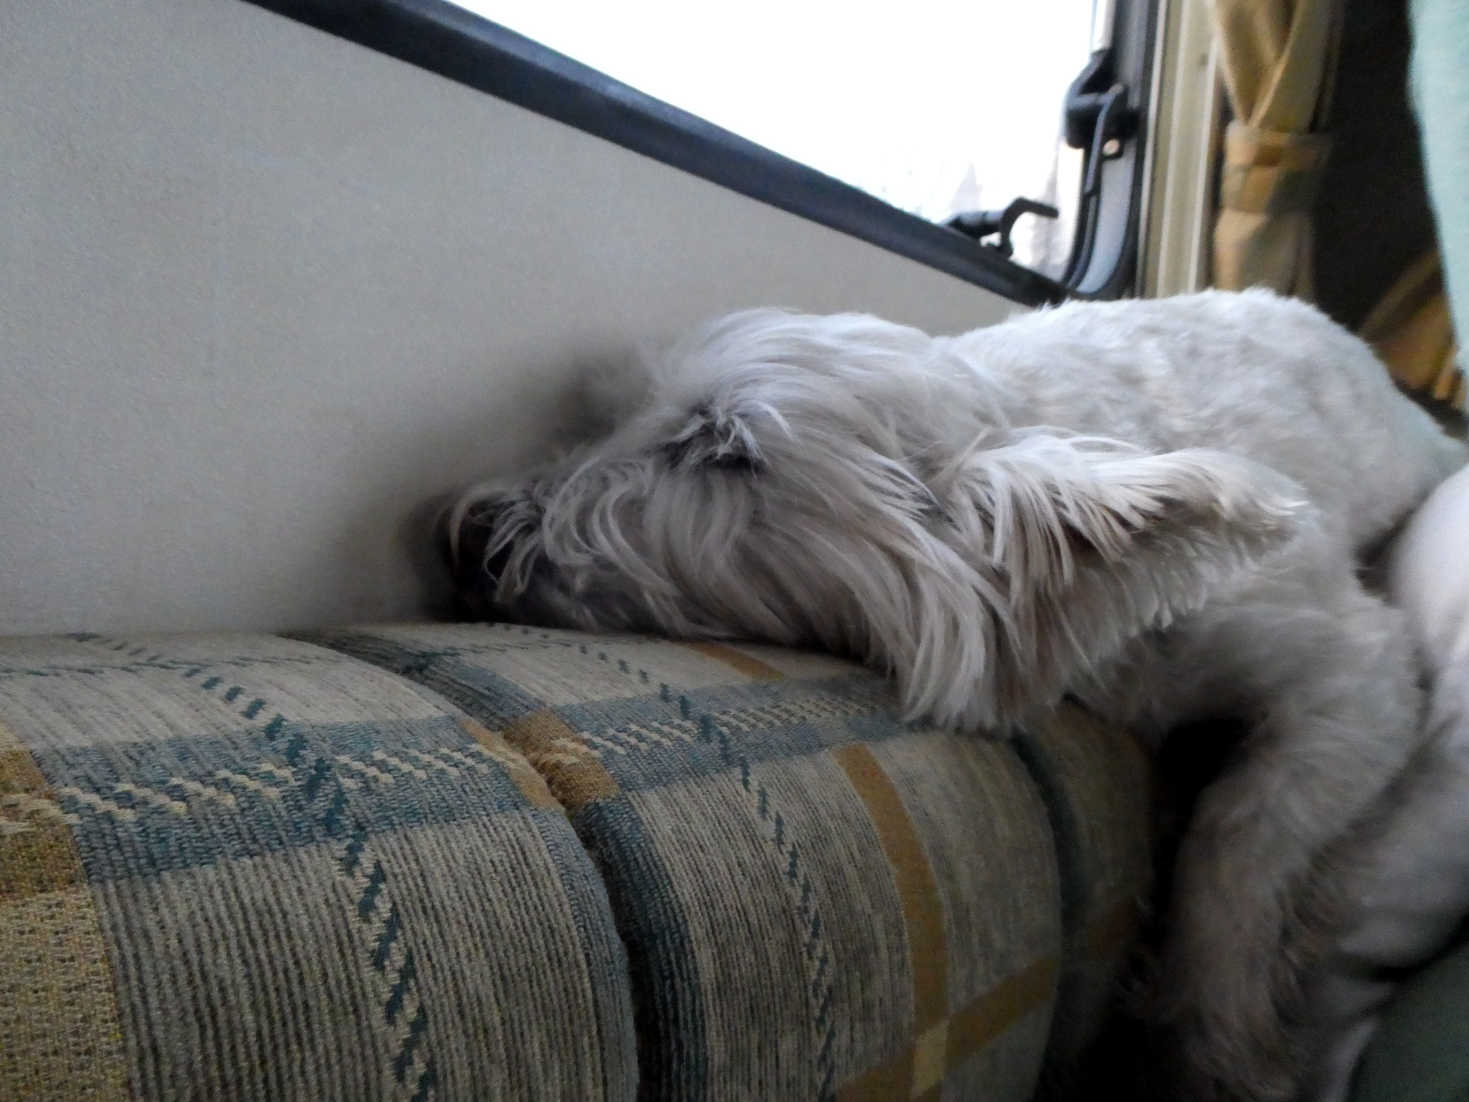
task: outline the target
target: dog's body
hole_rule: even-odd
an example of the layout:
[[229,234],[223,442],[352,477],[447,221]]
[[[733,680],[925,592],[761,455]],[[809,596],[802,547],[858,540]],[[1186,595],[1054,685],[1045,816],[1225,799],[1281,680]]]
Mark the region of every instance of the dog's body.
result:
[[1180,723],[1223,713],[1249,717],[1253,728],[1240,754],[1203,795],[1181,850],[1153,1017],[1175,1030],[1182,1058],[1181,1097],[1291,1098],[1327,1041],[1310,1028],[1315,969],[1348,908],[1323,857],[1374,804],[1419,746],[1421,725],[1412,646],[1398,614],[1361,588],[1355,562],[1466,457],[1425,415],[1396,393],[1369,349],[1309,307],[1259,292],[1056,308],[949,339],[858,316],[808,317],[765,310],[733,316],[701,331],[621,392],[625,404],[610,435],[531,475],[470,490],[448,518],[458,577],[466,592],[510,617],[604,630],[648,630],[689,637],[744,637],[850,653],[894,674],[909,715],[963,728],[1001,731],[1070,693],[1157,741]]
[[1464,551],[1469,539],[1469,467],[1439,487],[1388,549],[1385,590],[1396,606],[1403,609],[1423,660],[1430,689],[1423,742],[1410,766],[1395,781],[1389,794],[1345,841],[1336,870],[1340,889],[1356,904],[1336,938],[1332,957],[1319,978],[1316,1004],[1332,1039],[1314,1084],[1318,1098],[1345,1098],[1356,1061],[1376,1031],[1379,1013],[1399,978],[1452,944],[1469,913],[1469,574]]

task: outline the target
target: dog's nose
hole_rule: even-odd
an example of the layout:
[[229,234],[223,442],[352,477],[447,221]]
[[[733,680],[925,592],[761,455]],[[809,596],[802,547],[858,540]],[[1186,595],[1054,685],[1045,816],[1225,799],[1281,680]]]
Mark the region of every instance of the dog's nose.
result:
[[498,520],[510,503],[510,499],[497,495],[460,503],[443,514],[438,533],[440,550],[452,574],[456,588],[463,593],[475,593],[487,597],[492,596],[508,562],[512,548],[508,541],[487,560],[486,550],[499,527]]

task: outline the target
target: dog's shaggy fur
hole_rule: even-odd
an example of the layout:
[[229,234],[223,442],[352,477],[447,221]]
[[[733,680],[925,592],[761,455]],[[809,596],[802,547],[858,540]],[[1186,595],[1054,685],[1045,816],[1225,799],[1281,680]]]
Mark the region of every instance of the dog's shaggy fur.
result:
[[1059,307],[948,339],[860,315],[814,317],[769,310],[734,314],[698,331],[634,380],[619,383],[614,431],[542,470],[468,490],[447,518],[458,581],[483,611],[531,622],[702,638],[746,638],[852,654],[894,675],[909,718],[999,734],[1069,694],[1157,742],[1181,723],[1221,714],[1247,717],[1252,729],[1240,751],[1201,797],[1179,855],[1167,940],[1149,1012],[1178,1041],[1181,1098],[1289,1099],[1301,1089],[1326,1041],[1311,1024],[1315,973],[1346,906],[1324,861],[1419,747],[1421,725],[1412,646],[1398,614],[1362,588],[1355,563],[1466,457],[1421,411],[1397,394],[1368,348],[1310,307],[1263,292]]
[[1469,542],[1469,471],[1467,467],[1439,487],[1394,541],[1386,558],[1386,592],[1405,614],[1423,660],[1430,687],[1423,743],[1409,768],[1395,780],[1390,792],[1341,844],[1331,864],[1339,890],[1355,903],[1318,978],[1315,1001],[1330,1043],[1313,1085],[1318,1098],[1346,1098],[1356,1060],[1376,1031],[1380,1011],[1399,978],[1452,944],[1469,912],[1469,575],[1464,552]]

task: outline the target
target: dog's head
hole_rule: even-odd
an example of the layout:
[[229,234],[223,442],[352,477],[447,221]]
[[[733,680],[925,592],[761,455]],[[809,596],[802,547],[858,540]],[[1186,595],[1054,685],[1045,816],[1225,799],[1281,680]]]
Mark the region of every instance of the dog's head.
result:
[[1012,425],[1006,411],[1020,408],[999,382],[918,331],[859,316],[814,317],[759,311],[730,316],[700,331],[651,368],[612,434],[524,477],[474,487],[447,513],[447,542],[459,589],[482,615],[593,630],[649,631],[684,637],[753,639],[851,654],[896,675],[909,714],[969,728],[1011,722],[1099,668],[1130,639],[1200,605],[1223,584],[1291,538],[1303,506],[1294,486],[1265,469],[1230,455],[1193,450],[1151,456],[1120,443]]

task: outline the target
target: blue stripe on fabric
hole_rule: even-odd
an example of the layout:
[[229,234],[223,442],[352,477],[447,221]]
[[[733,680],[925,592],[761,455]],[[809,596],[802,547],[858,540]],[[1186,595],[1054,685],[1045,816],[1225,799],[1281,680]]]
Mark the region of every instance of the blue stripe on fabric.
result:
[[1081,836],[1075,810],[1060,772],[1038,739],[1023,730],[1012,733],[1011,744],[1041,799],[1048,820],[1058,874],[1063,945],[1063,961],[1055,999],[1051,1026],[1042,1067],[1060,1066],[1062,1057],[1070,1052],[1073,1044],[1074,1016],[1069,1010],[1076,1006],[1087,981],[1079,966],[1084,954],[1085,922],[1090,892],[1084,863]]
[[570,723],[583,723],[589,727],[599,724],[603,715],[627,709],[645,709],[658,703],[677,704],[681,697],[687,702],[680,708],[687,718],[697,714],[723,714],[739,710],[760,708],[797,710],[825,703],[838,714],[876,715],[895,718],[895,700],[886,684],[862,671],[817,679],[801,679],[743,682],[687,689],[673,688],[666,693],[652,692],[632,675],[628,677],[628,695],[558,706],[557,713]]
[[[587,736],[608,772],[627,790],[637,791],[719,774],[731,769],[731,759],[698,737],[700,718],[717,723],[738,745],[747,764],[781,760],[812,754],[853,741],[879,742],[910,731],[898,716],[891,685],[876,675],[861,670],[822,678],[732,683],[683,691],[655,681],[633,661],[611,662],[607,663],[624,676],[627,695],[557,706],[554,712],[574,730]],[[481,664],[494,659],[484,648],[411,646],[395,640],[348,630],[306,637],[407,677],[434,691],[493,729],[545,707],[545,703]],[[585,639],[577,648],[592,653]],[[818,714],[824,702],[830,715]]]
[[674,878],[632,804],[623,795],[592,803],[572,817],[576,832],[603,870],[611,906],[627,951],[637,1038],[641,1098],[692,1100],[710,1097],[709,1033],[692,932],[674,887]]
[[[409,668],[395,671],[434,691],[492,728],[501,727],[544,706],[539,700],[507,679],[472,663],[453,657],[446,657],[420,670]],[[371,656],[361,656],[371,661]]]
[[[595,746],[602,764],[625,790],[638,791],[711,776],[764,763],[804,757],[856,741],[876,744],[912,731],[887,707],[845,714],[803,719],[781,712],[814,686],[809,683],[778,682],[747,686],[737,693],[726,688],[679,694],[666,702],[655,696],[607,704],[580,704],[556,709],[558,716]],[[720,745],[701,736],[706,724],[717,725],[723,737],[738,746],[737,758],[721,752]],[[820,686],[822,695],[838,696],[831,685]]]
[[[187,776],[187,769],[199,761],[189,740],[169,739],[150,743],[105,741],[90,752],[105,755],[89,772],[72,774],[56,769],[76,756],[69,749],[32,755],[45,775],[47,757],[54,771],[48,777],[62,806],[74,805],[73,833],[90,884],[114,874],[153,877],[178,865],[181,854],[209,863],[229,856],[259,857],[308,821],[312,837],[339,849],[338,865],[360,891],[357,912],[364,932],[382,905],[389,914],[388,950],[403,932],[393,921],[398,909],[382,863],[364,851],[372,832],[365,812],[383,809],[372,787],[395,788],[397,799],[406,795],[398,780],[416,779],[431,787],[448,777],[472,790],[489,787],[473,779],[505,778],[503,769],[421,738],[435,726],[432,721],[340,725],[339,729],[397,732],[394,752],[417,757],[422,768],[373,756],[373,765],[402,770],[399,779],[332,751],[332,739],[302,724],[291,730],[286,753],[275,761],[233,754],[238,769],[211,772],[211,779],[244,788],[254,802]],[[429,1041],[429,1010],[421,1001],[390,1065],[398,1084],[413,1087],[413,1099],[426,1102],[437,1088],[436,1062]],[[149,776],[148,767],[176,766],[180,771],[156,789],[134,779],[118,780],[108,795],[84,787],[104,776],[110,764],[119,777]],[[215,745],[274,747],[290,725],[279,711],[253,738],[194,740]],[[413,952],[407,946],[388,1003],[418,994]],[[223,813],[198,815],[186,800],[215,804]],[[366,857],[373,862],[364,885],[353,874]],[[367,783],[340,774],[335,767],[352,768],[368,777]],[[407,746],[402,735],[411,731],[429,750]],[[208,692],[225,680],[216,673],[199,685]],[[241,686],[224,697],[227,705],[246,690]],[[198,666],[182,672],[187,680],[206,670]],[[105,637],[86,636],[77,641],[107,644]],[[250,771],[268,774],[274,783],[268,786]],[[361,798],[349,798],[349,789],[367,794]],[[118,762],[133,764],[133,770],[115,768]],[[460,737],[460,746],[473,747],[473,741]],[[446,756],[457,764],[437,767]],[[373,955],[386,951],[380,938]],[[396,1014],[384,1008],[389,1026]],[[387,972],[386,957],[377,970]],[[453,720],[440,718],[440,728]]]
[[[488,668],[500,652],[558,646],[592,655],[595,644],[576,636],[535,640],[530,648],[499,646],[499,639],[477,646],[424,647],[349,629],[296,636],[379,666],[432,688],[482,719],[507,722],[546,706],[546,702]],[[896,708],[890,683],[875,674],[861,671],[809,679],[795,678],[766,682],[739,682],[687,690],[656,684],[647,670],[625,657],[614,658],[602,648],[594,652],[625,678],[626,694],[616,694],[591,702],[557,707],[558,714],[574,725],[581,709],[596,710],[640,702],[652,696],[667,700],[686,695],[685,712],[723,712],[747,702],[790,701],[820,695],[830,696],[844,712],[863,707],[882,712]],[[621,646],[642,641],[655,651],[669,645],[666,641],[635,637],[617,640]]]
[[[347,837],[349,824],[365,836],[407,828],[451,824],[491,815],[528,812],[528,802],[498,762],[481,752],[452,716],[393,723],[322,725],[283,724],[284,747],[259,730],[226,737],[198,737],[84,747],[35,747],[31,753],[63,810],[77,817],[74,833],[90,881],[203,866]],[[378,750],[412,767],[408,769],[372,756]]]
[[541,708],[542,702],[513,683],[478,664],[464,647],[417,647],[372,635],[349,631],[329,631],[300,634],[295,637],[385,669],[433,690],[489,726],[498,727]]
[[605,1090],[609,1097],[633,1097],[637,1092],[638,1066],[635,1006],[627,947],[618,930],[607,884],[566,818],[538,816],[531,820],[547,849],[559,877],[581,950],[590,988],[604,1072],[609,1078]]
[[[193,660],[153,656],[148,658],[129,661],[76,661],[34,662],[18,664],[0,663],[0,681],[34,678],[98,677],[118,673],[134,673],[155,671],[176,672],[185,677],[197,677],[206,667]],[[315,665],[331,664],[335,659],[334,654],[289,656],[230,656],[208,660],[208,668],[224,667],[234,669],[246,669],[257,666],[308,668]]]

